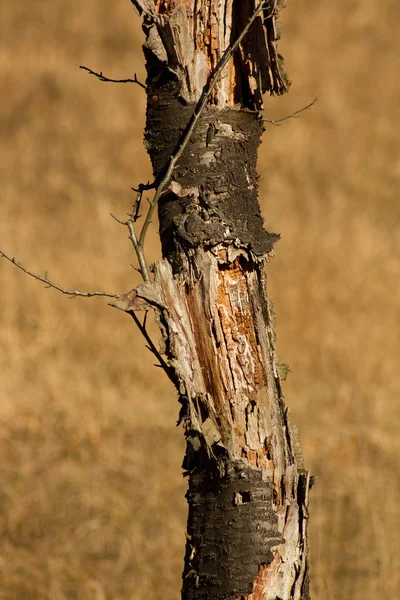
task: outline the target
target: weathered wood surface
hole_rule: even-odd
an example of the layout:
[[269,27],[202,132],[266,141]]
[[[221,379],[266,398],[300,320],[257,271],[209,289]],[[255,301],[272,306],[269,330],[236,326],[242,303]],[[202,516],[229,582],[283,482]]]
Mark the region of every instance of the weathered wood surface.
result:
[[[265,230],[257,198],[256,158],[263,124],[259,113],[264,92],[280,94],[287,90],[288,81],[276,47],[280,3],[275,2],[264,9],[226,68],[159,204],[160,230],[164,259],[154,266],[154,279],[119,301],[127,311],[139,309],[143,303],[154,307],[163,337],[163,350],[179,395],[187,445],[184,468],[189,480],[189,515],[182,595],[185,600],[266,599],[299,600],[308,598],[307,535],[309,473],[304,469],[296,433],[290,424],[282,392],[278,360],[276,356],[271,304],[267,297],[265,269],[278,236]],[[170,156],[176,149],[192,111],[217,62],[255,10],[255,0],[134,0],[134,4],[143,17],[148,94],[146,142],[156,177],[161,176]]]
[[[180,97],[188,103],[197,101],[212,71],[216,66],[224,51],[237,36],[255,10],[256,2],[249,0],[132,0],[139,13],[143,15],[147,39],[145,46],[145,53],[150,60],[164,62],[176,75],[180,85]],[[279,12],[285,0],[274,0],[267,6],[249,34],[240,46],[239,53],[232,58],[216,89],[213,99],[214,104],[220,108],[236,105],[258,110],[262,104],[262,94],[266,92],[281,94],[287,91],[289,83],[282,60],[276,49],[276,43],[280,36],[278,21]]]

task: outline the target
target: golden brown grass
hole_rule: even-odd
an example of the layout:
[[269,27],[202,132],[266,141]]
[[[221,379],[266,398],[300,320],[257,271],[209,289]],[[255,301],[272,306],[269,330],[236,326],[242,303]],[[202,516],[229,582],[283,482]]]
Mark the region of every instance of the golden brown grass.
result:
[[[312,575],[314,600],[399,598],[400,394],[399,345],[400,249],[400,137],[398,1],[359,0],[324,3],[313,0],[291,2],[283,19],[282,51],[294,83],[288,97],[267,101],[268,117],[291,112],[318,95],[318,105],[299,119],[267,129],[260,157],[263,209],[268,227],[283,233],[269,272],[270,291],[277,305],[279,354],[293,368],[285,389],[294,420],[300,427],[308,465],[320,480],[312,495]],[[0,357],[0,598],[6,600],[151,600],[179,597],[186,510],[180,464],[183,451],[182,432],[174,427],[178,409],[173,389],[153,363],[131,321],[99,300],[69,300],[39,285],[1,260]],[[138,87],[103,84],[77,69],[82,63],[115,77],[144,76],[140,46],[142,39],[139,22],[129,1],[88,0],[20,2],[2,1],[0,10],[1,160],[0,246],[27,265],[70,287],[127,291],[137,280],[126,232],[109,218],[110,212],[123,216],[133,199],[128,187],[150,177],[149,163],[142,145],[144,94]],[[153,261],[159,254],[156,232],[151,233],[147,250]]]

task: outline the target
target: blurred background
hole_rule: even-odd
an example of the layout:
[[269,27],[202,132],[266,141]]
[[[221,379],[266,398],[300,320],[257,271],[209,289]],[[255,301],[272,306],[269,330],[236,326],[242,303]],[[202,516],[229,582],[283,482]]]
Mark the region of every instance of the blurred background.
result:
[[[279,355],[293,369],[284,387],[293,422],[299,426],[308,466],[320,479],[311,496],[311,572],[314,600],[400,598],[400,510],[399,302],[400,288],[400,85],[399,5],[396,0],[341,0],[330,2],[296,0],[282,13],[282,51],[293,85],[287,97],[266,100],[266,118],[275,118],[295,111],[318,96],[315,107],[278,127],[267,124],[260,155],[261,200],[267,227],[283,235],[268,269],[270,294],[275,301]],[[182,477],[183,433],[176,425],[178,405],[173,388],[157,368],[129,317],[107,306],[106,299],[70,300],[36,282],[3,260],[0,264],[0,600],[156,600],[179,597],[186,517],[185,482]],[[134,185],[151,178],[150,165],[142,143],[146,94],[138,86],[101,83],[77,67],[82,64],[116,78],[145,77],[141,49],[143,39],[138,18],[129,0],[1,1],[0,12],[0,174],[0,247],[27,266],[70,288],[124,292],[139,283],[126,230],[109,218],[110,211],[122,218],[132,206]],[[160,257],[156,227],[148,237],[147,253],[152,261]]]

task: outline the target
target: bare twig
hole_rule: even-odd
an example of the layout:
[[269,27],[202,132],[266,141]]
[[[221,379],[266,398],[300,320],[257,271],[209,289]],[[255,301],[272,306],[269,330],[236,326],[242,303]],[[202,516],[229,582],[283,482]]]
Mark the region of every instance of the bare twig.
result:
[[[138,242],[138,247],[142,249],[144,244],[146,234],[152,218],[154,211],[161,196],[168,184],[170,180],[175,167],[190,140],[191,136],[213,90],[221,75],[223,70],[256,19],[269,2],[268,0],[262,0],[254,12],[246,25],[233,44],[228,46],[211,76],[208,83],[205,87],[189,121],[184,134],[174,154],[171,156],[164,174],[157,186],[155,194],[152,200],[141,231]],[[272,8],[272,13],[275,8],[275,2]]]
[[313,101],[308,104],[300,109],[288,115],[275,119],[270,120],[266,119],[263,120],[264,122],[272,124],[278,127],[280,122],[285,121],[292,118],[298,118],[299,114],[311,108],[317,101],[317,96]]
[[98,73],[89,68],[82,65],[78,68],[85,70],[90,74],[96,76],[99,80],[103,82],[116,83],[120,83],[124,84],[129,83],[134,83],[140,86],[141,88],[146,89],[145,85],[137,79],[136,72],[133,79],[129,78],[125,79],[112,79],[104,76],[102,72]]
[[[92,297],[99,296],[113,298],[117,298],[121,295],[102,291],[92,291],[86,292],[79,290],[69,290],[49,280],[46,273],[44,277],[26,268],[13,257],[0,250],[0,258],[4,258],[13,264],[29,276],[46,284],[47,287],[53,288],[65,295],[69,296],[70,298],[81,297]],[[147,343],[147,348],[152,352],[159,362],[159,364],[154,365],[162,368],[173,383],[175,383],[172,371],[163,358],[148,334],[146,326],[147,322],[147,312],[146,312],[142,324],[134,311],[129,311],[129,313],[132,317]]]
[[129,312],[146,341],[148,345],[146,347],[152,352],[159,362],[159,366],[165,371],[167,375],[171,378],[171,370],[163,358],[148,334],[146,326],[147,320],[147,313],[146,313],[142,324],[137,316],[134,311],[129,311]]
[[150,281],[147,264],[145,259],[143,247],[139,242],[137,238],[136,232],[134,227],[136,222],[140,217],[140,208],[144,189],[145,190],[153,189],[155,187],[155,183],[139,184],[139,188],[130,188],[136,192],[136,199],[128,219],[124,221],[119,219],[110,213],[112,218],[118,223],[128,227],[129,233],[129,237],[136,253],[140,268],[138,269],[142,276],[143,280],[147,282]]
[[149,190],[154,189],[156,186],[155,180],[154,182],[145,184],[139,184],[139,188],[130,188],[137,194],[135,203],[132,211],[131,218],[135,224],[136,220],[137,221],[140,216],[139,214],[143,193],[145,190]]
[[114,298],[116,298],[120,295],[107,292],[101,291],[92,291],[86,292],[78,290],[69,290],[58,285],[47,278],[47,272],[44,277],[26,268],[13,257],[10,256],[1,250],[0,251],[0,257],[4,258],[13,264],[18,268],[31,277],[44,283],[49,287],[57,290],[63,294],[72,297],[70,298],[79,297],[91,297],[100,296]]
[[[150,279],[148,269],[143,250],[143,247],[139,245],[134,227],[135,219],[132,215],[125,221],[119,219],[110,212],[111,217],[118,223],[122,225],[127,226],[129,231],[129,238],[134,248],[139,264],[139,270],[141,274],[144,281],[149,283]],[[135,205],[132,214],[135,210],[136,203]]]

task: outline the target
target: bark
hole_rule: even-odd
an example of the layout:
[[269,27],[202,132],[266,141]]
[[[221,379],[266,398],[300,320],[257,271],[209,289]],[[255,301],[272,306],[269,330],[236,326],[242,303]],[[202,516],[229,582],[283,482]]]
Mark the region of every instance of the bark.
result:
[[[285,93],[289,83],[276,48],[280,2],[265,7],[225,69],[159,203],[160,234],[164,259],[154,266],[154,279],[121,300],[125,310],[136,310],[144,302],[154,307],[163,336],[163,351],[181,402],[180,420],[184,425],[187,447],[183,465],[190,484],[187,495],[189,511],[182,594],[183,600],[262,599],[308,599],[307,536],[309,473],[304,469],[300,446],[284,401],[276,353],[272,305],[267,298],[265,268],[279,235],[266,232],[258,203],[256,163],[263,123],[260,113],[263,93]],[[179,148],[186,126],[204,87],[226,48],[234,41],[255,10],[255,0],[134,0],[134,5],[143,17],[148,97],[145,140],[157,180],[162,176],[170,156]]]

